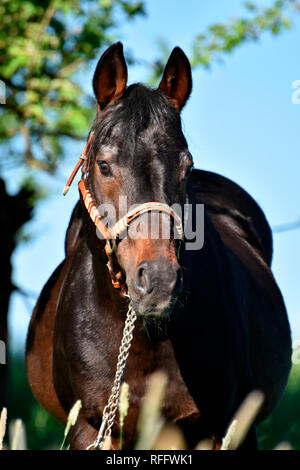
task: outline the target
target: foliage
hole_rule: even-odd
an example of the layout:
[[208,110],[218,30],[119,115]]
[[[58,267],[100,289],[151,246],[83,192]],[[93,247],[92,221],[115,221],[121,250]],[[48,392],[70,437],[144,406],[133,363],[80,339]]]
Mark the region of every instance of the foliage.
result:
[[9,391],[8,412],[8,418],[9,422],[19,418],[25,423],[27,439],[28,449],[38,450],[41,449],[59,449],[63,436],[63,426],[53,418],[38,404],[33,395],[29,386],[26,374],[24,362],[24,354],[20,352],[13,355],[9,355],[8,360],[9,381],[10,387]]
[[[291,18],[293,14],[300,11],[300,4],[295,0],[277,0],[268,8],[264,8],[258,7],[254,2],[245,2],[246,15],[242,18],[234,18],[230,19],[225,23],[219,23],[211,25],[202,33],[197,35],[192,44],[192,53],[190,59],[192,67],[203,67],[208,68],[215,60],[220,59],[223,55],[231,53],[238,47],[247,42],[256,41],[261,37],[263,33],[268,32],[274,35],[278,35],[285,30],[291,27]],[[156,82],[158,77],[162,74],[165,63],[165,59],[169,56],[170,49],[163,40],[159,43],[161,54],[161,58],[155,62],[151,80],[152,83]]]
[[272,449],[281,442],[288,442],[294,450],[300,450],[300,369],[300,365],[293,365],[291,372],[287,388],[281,401],[275,411],[271,414],[269,418],[260,425],[258,434],[259,448],[262,450]]
[[210,26],[205,34],[199,35],[196,38],[193,45],[192,65],[201,65],[206,67],[210,65],[214,58],[219,57],[221,53],[230,53],[237,47],[248,41],[255,41],[259,39],[262,34],[267,31],[277,36],[282,31],[291,27],[291,20],[287,10],[289,9],[290,5],[295,3],[288,0],[278,0],[269,8],[260,8],[251,2],[246,2],[245,7],[249,14],[249,17],[230,19],[227,24],[215,24]]

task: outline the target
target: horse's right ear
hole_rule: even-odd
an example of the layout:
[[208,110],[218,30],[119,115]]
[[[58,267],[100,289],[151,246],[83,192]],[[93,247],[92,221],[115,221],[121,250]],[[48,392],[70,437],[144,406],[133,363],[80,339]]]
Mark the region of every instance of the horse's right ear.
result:
[[165,68],[162,79],[159,85],[159,89],[163,91],[172,103],[176,109],[180,112],[191,94],[192,86],[192,82],[191,67],[188,59],[180,47],[175,47],[172,52]]
[[109,104],[122,97],[126,87],[127,81],[127,67],[123,52],[123,46],[121,42],[117,42],[108,48],[101,57],[96,68],[93,79],[93,88],[98,104],[98,109],[102,110]]

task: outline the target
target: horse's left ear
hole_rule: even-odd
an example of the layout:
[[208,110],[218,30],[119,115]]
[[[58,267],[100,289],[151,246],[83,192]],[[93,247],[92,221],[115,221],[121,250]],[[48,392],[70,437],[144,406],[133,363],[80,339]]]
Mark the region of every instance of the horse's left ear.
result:
[[159,87],[168,97],[178,111],[181,111],[190,95],[192,88],[192,79],[190,62],[180,47],[175,47],[172,52],[165,68]]
[[98,109],[102,110],[109,104],[122,97],[126,87],[127,81],[127,67],[123,52],[123,46],[121,42],[117,42],[108,48],[101,57],[97,65],[93,78],[93,89],[98,102]]

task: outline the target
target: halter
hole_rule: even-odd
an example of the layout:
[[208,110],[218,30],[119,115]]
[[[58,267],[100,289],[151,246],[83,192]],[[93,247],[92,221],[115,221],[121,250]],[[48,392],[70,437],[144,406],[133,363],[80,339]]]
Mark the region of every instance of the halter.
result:
[[112,256],[116,241],[127,229],[130,223],[142,214],[155,211],[167,214],[173,218],[175,222],[175,227],[179,240],[182,241],[183,237],[183,229],[181,219],[169,205],[161,202],[149,202],[141,204],[131,210],[116,222],[112,227],[108,228],[103,224],[101,216],[90,192],[86,187],[85,183],[88,166],[87,164],[88,160],[87,153],[90,147],[91,142],[93,138],[94,132],[92,132],[76,165],[69,178],[62,194],[66,195],[80,167],[82,167],[82,177],[78,184],[79,191],[85,206],[94,224],[106,241],[105,248],[106,255],[108,260],[107,265],[114,288],[120,289],[122,297],[127,295],[127,288],[126,284],[122,279],[122,271],[115,268]]

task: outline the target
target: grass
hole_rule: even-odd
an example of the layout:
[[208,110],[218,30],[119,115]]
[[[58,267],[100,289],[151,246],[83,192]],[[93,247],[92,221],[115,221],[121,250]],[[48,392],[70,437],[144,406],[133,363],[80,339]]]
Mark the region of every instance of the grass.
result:
[[9,375],[8,412],[8,421],[10,422],[20,417],[25,424],[27,439],[27,445],[28,449],[38,450],[43,449],[59,449],[63,438],[64,429],[60,423],[58,422],[43,409],[34,398],[28,383],[25,368],[23,355],[21,353],[8,357],[7,364]]
[[268,418],[259,426],[258,433],[259,448],[262,450],[272,449],[281,442],[288,442],[294,450],[300,450],[300,364],[293,366],[291,372],[287,388],[283,397],[276,409],[269,418]]
[[[27,448],[32,450],[45,449],[59,449],[64,436],[64,428],[42,408],[36,401],[32,394],[27,381],[23,357],[19,354],[8,358],[9,381],[10,387],[9,393],[8,414],[8,421],[10,422],[18,418],[22,419],[26,428]],[[280,442],[288,442],[293,450],[300,450],[300,364],[293,366],[286,391],[282,399],[277,408],[272,415],[259,426],[258,431],[258,435],[259,449],[264,450],[274,449]],[[177,440],[181,437],[176,435],[176,430],[173,429],[174,435]]]

